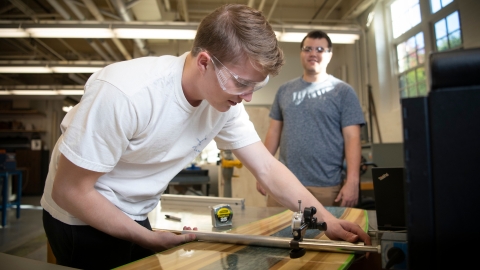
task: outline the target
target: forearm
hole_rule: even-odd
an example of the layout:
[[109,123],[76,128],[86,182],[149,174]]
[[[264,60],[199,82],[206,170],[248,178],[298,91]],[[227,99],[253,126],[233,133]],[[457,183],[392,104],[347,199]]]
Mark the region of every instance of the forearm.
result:
[[293,211],[298,211],[299,207],[298,201],[301,200],[301,211],[306,207],[314,206],[317,210],[317,218],[321,221],[327,221],[335,217],[328,211],[323,206],[304,186],[293,174],[290,170],[280,162],[276,161],[271,171],[277,172],[273,175],[265,175],[263,181],[273,181],[274,176],[276,179],[275,184],[265,185],[269,187],[268,192],[272,195],[287,208]]
[[266,148],[261,145],[252,145],[239,150],[235,150],[235,154],[263,186],[269,194],[273,195],[277,201],[292,211],[298,211],[298,200],[302,200],[302,208],[313,206],[317,208],[317,217],[321,220],[326,221],[335,218],[316,199],[284,165],[272,156],[268,154]]
[[345,145],[345,158],[347,166],[346,177],[346,184],[357,185],[359,184],[360,167],[361,159],[361,149],[360,132],[360,128],[356,126],[350,128],[348,134],[344,135]]
[[52,192],[52,198],[57,204],[72,215],[93,227],[103,232],[118,238],[134,242],[145,247],[149,247],[148,236],[151,232],[138,224],[126,215],[97,191],[94,188],[94,184],[102,174],[85,170],[74,165],[64,157],[60,157],[57,173]]
[[274,120],[272,120],[271,119],[269,128],[266,135],[264,144],[268,151],[269,151],[274,157],[278,149],[280,143],[280,139],[283,126],[283,122]]

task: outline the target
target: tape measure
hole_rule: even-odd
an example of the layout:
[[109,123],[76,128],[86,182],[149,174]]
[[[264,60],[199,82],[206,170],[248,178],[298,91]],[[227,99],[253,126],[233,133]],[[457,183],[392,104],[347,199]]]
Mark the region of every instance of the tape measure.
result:
[[217,205],[216,205],[211,208],[212,220],[212,224],[214,227],[231,226],[232,224],[233,215],[232,208],[227,204],[219,204]]

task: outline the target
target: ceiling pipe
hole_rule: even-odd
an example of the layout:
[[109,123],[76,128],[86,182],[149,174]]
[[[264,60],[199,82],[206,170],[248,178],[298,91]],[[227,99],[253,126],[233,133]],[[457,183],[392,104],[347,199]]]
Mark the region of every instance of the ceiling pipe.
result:
[[262,11],[264,7],[265,3],[266,0],[262,0],[260,3],[259,7],[258,8],[259,11]]
[[79,60],[84,60],[84,57],[77,51],[73,48],[66,42],[63,39],[59,38],[58,39],[59,41],[71,51],[77,56]]
[[[82,0],[93,16],[99,21],[104,21],[104,17],[102,15],[100,11],[96,6],[91,0]],[[128,60],[132,59],[132,57],[121,41],[116,38],[112,38],[112,40],[124,57],[124,58]],[[74,3],[76,3],[71,0],[67,0],[67,1],[71,1]]]
[[92,0],[82,0],[85,5],[90,12],[95,18],[96,20],[100,21],[104,21],[104,17],[103,16],[100,12],[99,10],[93,2]]
[[32,21],[38,22],[38,18],[36,16],[35,12],[24,3],[20,0],[9,0],[12,4],[28,16],[32,18],[34,20]]
[[14,9],[16,7],[13,5],[9,5],[1,9],[0,10],[0,14],[3,14],[9,11],[10,10]]
[[87,40],[90,45],[103,59],[107,61],[111,61],[111,58],[96,44],[94,40],[90,39],[87,39]]
[[85,85],[86,81],[75,74],[68,74],[68,78],[69,78],[73,81],[80,85]]
[[315,21],[315,19],[320,12],[324,7],[328,1],[329,0],[325,0],[322,4],[318,9],[310,21],[309,24],[311,24],[314,19]]
[[112,56],[115,61],[119,61],[121,60],[119,56],[115,53],[106,40],[102,39],[101,38],[100,43],[104,49],[108,52],[110,56]]
[[48,3],[62,16],[65,20],[69,20],[71,19],[71,15],[55,0],[47,0]]
[[270,10],[266,19],[268,20],[266,21],[269,21],[275,9],[278,2],[278,0],[274,0],[273,4],[272,5]]
[[19,42],[24,46],[28,48],[34,52],[36,54],[38,53],[39,56],[42,57],[47,60],[52,60],[52,56],[45,53],[41,50],[35,46],[34,46],[29,42],[25,39],[18,39]]
[[125,5],[127,9],[130,9],[134,6],[141,2],[143,0],[134,0],[130,1],[126,3],[125,4]]
[[[113,14],[112,13],[102,9],[98,8],[93,4],[90,8],[84,3],[78,1],[72,0],[70,0],[71,3],[77,6],[82,6],[80,7],[86,8],[90,10],[91,7],[92,11],[94,9],[96,9],[95,14],[102,14],[116,20],[122,20],[117,15]],[[91,14],[95,17],[96,15],[95,16],[92,12]]]
[[337,1],[336,1],[329,11],[327,13],[324,18],[325,19],[329,18],[328,17],[334,10],[342,1],[343,0],[339,0]]
[[79,20],[85,20],[85,16],[84,15],[71,0],[63,0],[64,2],[75,15]]
[[181,4],[183,8],[183,15],[185,22],[189,22],[189,19],[188,8],[186,0],[181,0]]
[[124,46],[119,39],[115,38],[112,38],[113,43],[115,44],[126,60],[130,60],[133,58]]
[[[132,21],[132,20],[122,0],[112,0],[114,5],[118,11],[121,17],[124,21],[128,22]],[[141,54],[144,56],[149,54],[144,41],[140,39],[134,39],[134,41],[138,48]]]
[[61,60],[66,61],[66,59],[61,55],[54,50],[39,39],[38,38],[34,38],[34,40],[45,48],[51,53]]
[[171,11],[171,7],[170,2],[169,0],[164,0],[165,9],[168,13],[169,12]]

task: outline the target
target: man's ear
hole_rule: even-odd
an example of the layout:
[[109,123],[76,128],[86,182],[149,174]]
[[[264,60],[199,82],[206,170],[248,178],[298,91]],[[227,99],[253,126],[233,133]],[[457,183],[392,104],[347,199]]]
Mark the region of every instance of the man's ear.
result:
[[211,61],[210,56],[205,52],[203,51],[199,53],[196,58],[196,65],[200,72],[203,74],[207,71],[209,62]]

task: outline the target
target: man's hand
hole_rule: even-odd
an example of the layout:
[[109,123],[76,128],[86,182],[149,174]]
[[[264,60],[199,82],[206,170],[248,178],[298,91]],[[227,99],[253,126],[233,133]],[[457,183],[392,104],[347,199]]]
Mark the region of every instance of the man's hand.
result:
[[347,180],[347,183],[344,184],[335,200],[335,202],[337,202],[341,201],[341,202],[340,206],[345,207],[354,207],[358,204],[359,188],[357,184],[349,184]]
[[[163,251],[177,246],[186,243],[193,241],[197,238],[195,234],[183,234],[177,235],[173,233],[164,231],[154,231],[154,237],[147,248],[157,252]],[[183,230],[191,230],[191,227],[184,226]],[[193,230],[197,230],[196,226]]]
[[357,242],[362,241],[367,245],[371,245],[371,241],[370,237],[367,233],[362,230],[360,226],[356,224],[346,220],[336,219],[332,219],[327,221],[327,230],[325,234],[329,239],[334,240],[342,240],[353,243]]
[[256,183],[257,191],[264,196],[266,196],[266,192],[262,185],[257,181]]

